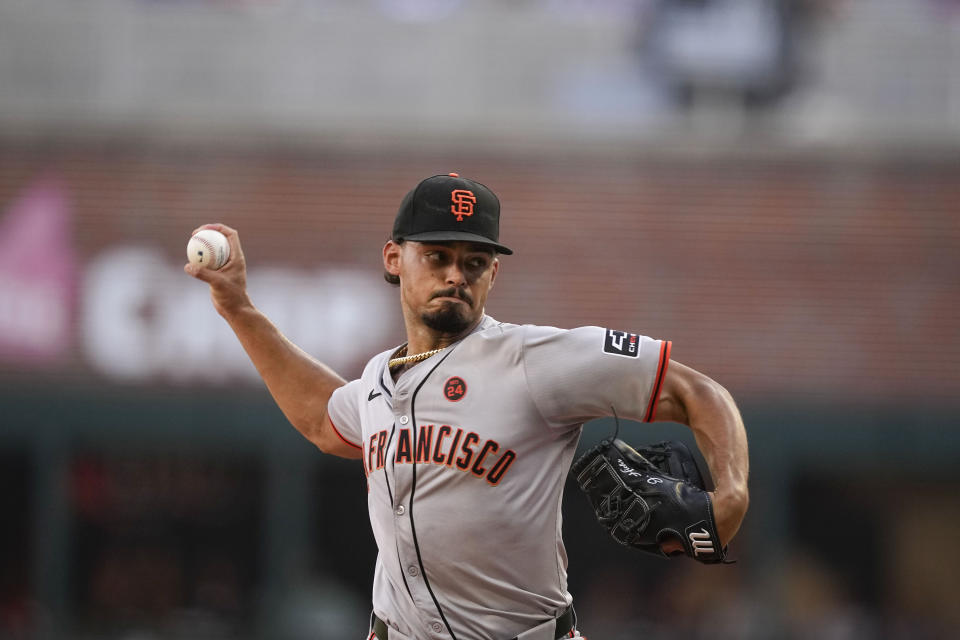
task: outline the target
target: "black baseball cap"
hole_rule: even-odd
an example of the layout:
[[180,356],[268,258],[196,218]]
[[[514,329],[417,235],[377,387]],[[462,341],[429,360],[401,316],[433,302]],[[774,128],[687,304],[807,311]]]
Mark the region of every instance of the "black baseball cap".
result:
[[499,228],[500,204],[496,195],[484,185],[453,173],[426,178],[404,197],[394,223],[392,239],[397,242],[407,240],[420,242],[465,241],[492,246],[499,254],[513,254],[512,250],[499,243]]

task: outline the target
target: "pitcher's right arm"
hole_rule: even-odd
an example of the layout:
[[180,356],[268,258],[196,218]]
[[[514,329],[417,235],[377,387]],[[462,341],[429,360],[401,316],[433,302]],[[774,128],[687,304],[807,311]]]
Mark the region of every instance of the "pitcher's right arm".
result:
[[223,224],[207,224],[196,229],[213,229],[225,234],[230,244],[230,258],[220,270],[205,269],[189,263],[183,268],[188,275],[208,283],[213,304],[218,313],[225,319],[236,335],[283,414],[300,433],[324,452],[347,458],[361,458],[360,450],[344,441],[333,428],[328,415],[327,404],[334,390],[345,384],[345,380],[326,365],[312,357],[286,338],[268,318],[253,305],[246,290],[246,265],[237,231]]

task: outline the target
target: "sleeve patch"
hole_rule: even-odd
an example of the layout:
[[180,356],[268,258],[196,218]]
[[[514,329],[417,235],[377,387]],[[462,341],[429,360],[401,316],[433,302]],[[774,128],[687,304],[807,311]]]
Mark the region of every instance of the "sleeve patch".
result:
[[606,328],[603,347],[603,352],[624,357],[634,358],[639,357],[640,335]]

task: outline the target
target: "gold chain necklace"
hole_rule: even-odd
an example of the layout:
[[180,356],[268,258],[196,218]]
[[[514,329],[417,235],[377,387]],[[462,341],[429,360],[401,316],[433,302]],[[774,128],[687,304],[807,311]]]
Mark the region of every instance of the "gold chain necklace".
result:
[[[417,354],[400,356],[393,358],[388,361],[388,368],[392,368],[401,365],[424,360],[444,350],[446,347],[439,348]],[[405,346],[401,349],[400,353],[406,353],[407,347]]]

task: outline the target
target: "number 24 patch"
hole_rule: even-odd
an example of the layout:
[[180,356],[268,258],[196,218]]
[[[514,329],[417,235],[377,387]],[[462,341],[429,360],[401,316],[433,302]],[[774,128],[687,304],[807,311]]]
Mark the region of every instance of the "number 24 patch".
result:
[[447,380],[444,386],[444,396],[449,400],[453,402],[459,401],[465,396],[467,389],[466,383],[461,377],[454,376]]

